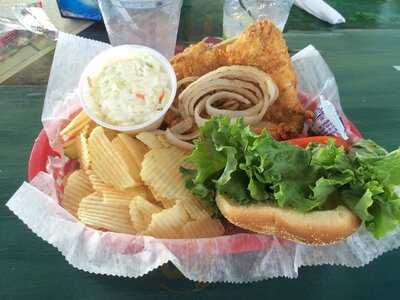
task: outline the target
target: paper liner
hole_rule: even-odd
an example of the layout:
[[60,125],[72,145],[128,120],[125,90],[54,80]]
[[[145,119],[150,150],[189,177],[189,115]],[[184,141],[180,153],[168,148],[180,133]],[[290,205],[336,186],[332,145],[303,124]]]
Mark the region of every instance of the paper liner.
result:
[[[100,231],[86,227],[62,208],[55,199],[51,198],[28,183],[24,183],[6,204],[34,233],[58,249],[72,266],[88,272],[127,277],[139,277],[170,261],[189,279],[204,282],[222,282],[243,283],[278,277],[296,278],[299,267],[325,264],[361,267],[385,252],[400,247],[400,234],[399,230],[377,241],[363,228],[342,242],[329,246],[309,246],[287,241],[281,241],[272,236],[252,234],[239,234],[215,238],[184,240],[166,240]],[[231,253],[236,244],[246,246],[246,241],[252,243],[259,241],[260,250]],[[187,247],[191,251],[184,251]]]
[[[298,276],[298,267],[325,264],[361,267],[385,252],[400,247],[400,229],[377,241],[363,228],[345,240],[329,246],[310,246],[278,239],[272,236],[246,233],[228,235],[214,238],[198,239],[167,240],[101,231],[88,228],[71,215],[58,204],[56,184],[51,175],[41,172],[33,179],[32,184],[24,183],[6,204],[34,233],[57,248],[71,265],[79,269],[94,273],[130,277],[139,277],[170,261],[189,279],[205,282],[224,282],[243,283],[278,277],[294,278]],[[42,116],[42,120],[53,146],[58,144],[58,134],[60,127],[72,112],[71,103],[76,103],[76,98],[64,96],[73,94],[81,72],[88,61],[109,45],[60,33],[51,73]],[[322,95],[340,108],[339,96],[333,76],[323,59],[313,47],[308,47],[295,56],[294,63],[303,90],[310,95]],[[318,76],[314,76],[310,70],[318,70]]]
[[59,132],[63,125],[76,110],[79,106],[79,101],[76,92],[80,78],[82,72],[91,59],[101,52],[111,47],[110,45],[105,43],[91,40],[60,32],[54,56],[47,88],[42,115],[42,120],[44,128],[48,136],[50,145],[57,150],[62,146],[57,141],[59,136]]

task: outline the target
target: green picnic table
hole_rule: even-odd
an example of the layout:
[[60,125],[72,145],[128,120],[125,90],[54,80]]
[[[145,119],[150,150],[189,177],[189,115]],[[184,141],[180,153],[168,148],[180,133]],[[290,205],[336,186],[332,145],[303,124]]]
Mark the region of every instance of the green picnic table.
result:
[[[385,254],[364,267],[355,269],[337,266],[302,267],[296,279],[278,278],[255,283],[235,285],[221,283],[217,284],[196,283],[185,279],[171,264],[165,265],[141,278],[135,279],[120,278],[90,274],[76,269],[69,265],[57,250],[36,236],[4,206],[7,201],[26,178],[28,158],[33,141],[41,129],[40,118],[46,85],[26,86],[22,79],[17,86],[4,85],[0,87],[0,299],[167,299],[174,298],[197,299],[237,298],[258,299],[336,299],[341,298],[356,299],[397,298],[400,282],[400,251],[396,250]],[[400,1],[371,0],[345,1],[327,1],[335,6],[349,21],[344,25],[331,26],[321,22],[297,9],[292,10],[285,35],[290,49],[296,51],[310,44],[316,47],[327,61],[335,75],[339,86],[343,109],[364,135],[391,150],[400,145],[399,133],[400,123]],[[186,43],[198,40],[207,35],[222,35],[222,0],[216,1],[192,0],[184,2],[179,37],[180,42]],[[96,25],[82,34],[93,38],[106,39],[104,27]]]

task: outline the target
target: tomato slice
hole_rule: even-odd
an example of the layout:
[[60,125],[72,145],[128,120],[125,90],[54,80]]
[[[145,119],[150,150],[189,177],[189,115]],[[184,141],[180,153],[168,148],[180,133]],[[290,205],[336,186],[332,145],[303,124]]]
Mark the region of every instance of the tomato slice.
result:
[[333,140],[337,144],[335,145],[341,146],[345,149],[349,149],[349,144],[344,140],[338,137],[332,136],[309,136],[311,137],[298,138],[285,141],[289,143],[289,144],[296,145],[300,147],[305,148],[311,143],[327,144],[329,140]]

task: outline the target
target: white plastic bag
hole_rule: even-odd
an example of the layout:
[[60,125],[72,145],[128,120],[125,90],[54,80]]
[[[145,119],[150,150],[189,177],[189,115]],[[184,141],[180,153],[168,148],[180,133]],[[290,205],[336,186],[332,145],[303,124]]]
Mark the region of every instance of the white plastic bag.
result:
[[256,20],[262,18],[269,18],[282,32],[287,20],[294,0],[225,0],[224,5],[223,28],[223,33],[225,38],[229,38],[235,36],[244,30],[245,28]]
[[[57,30],[50,21],[41,5],[38,1],[37,3],[21,4],[17,5],[11,4],[0,4],[0,83],[14,74],[29,63],[29,59],[33,57],[43,49],[54,46],[54,41],[56,38]],[[23,53],[19,59],[18,56],[19,53]]]
[[310,45],[292,57],[292,61],[296,71],[298,79],[299,98],[304,108],[312,113],[312,122],[309,126],[307,134],[320,135],[334,135],[350,142],[354,142],[361,138],[361,134],[351,121],[345,115],[341,107],[339,93],[335,78],[329,67],[320,54],[314,47]]

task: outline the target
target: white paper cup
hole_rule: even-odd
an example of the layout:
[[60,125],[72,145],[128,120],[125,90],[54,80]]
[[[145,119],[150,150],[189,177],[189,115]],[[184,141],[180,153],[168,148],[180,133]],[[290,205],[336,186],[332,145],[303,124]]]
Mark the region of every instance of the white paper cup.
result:
[[[160,126],[166,113],[172,104],[176,95],[177,83],[176,76],[172,66],[166,58],[154,49],[139,45],[121,45],[109,49],[102,52],[91,60],[84,70],[81,76],[78,88],[79,99],[84,111],[88,114],[89,117],[99,125],[114,130],[134,134],[143,131],[148,131],[156,129]],[[85,100],[89,85],[87,78],[96,73],[106,64],[109,58],[124,57],[131,52],[136,52],[139,51],[144,51],[160,61],[165,70],[168,75],[171,92],[168,99],[165,99],[165,105],[161,111],[155,111],[153,116],[148,120],[142,123],[129,125],[119,125],[111,124],[99,118],[91,108],[87,101]]]

